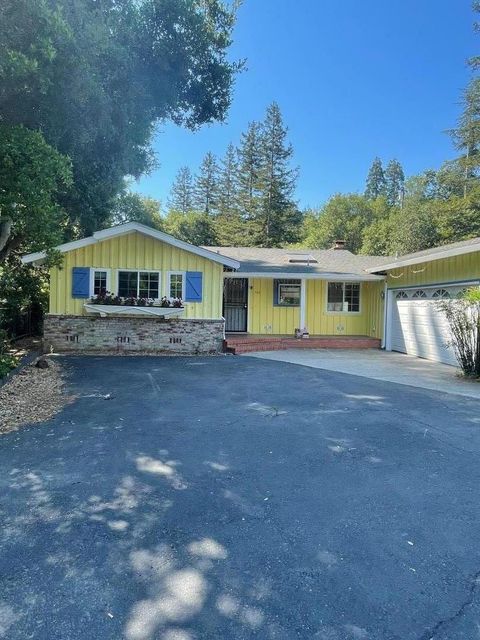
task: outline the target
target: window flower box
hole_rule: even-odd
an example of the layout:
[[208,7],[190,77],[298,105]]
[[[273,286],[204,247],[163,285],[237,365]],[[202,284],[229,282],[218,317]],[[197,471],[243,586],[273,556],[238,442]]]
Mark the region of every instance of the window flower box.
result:
[[159,300],[131,296],[127,298],[123,298],[115,295],[109,292],[105,292],[91,298],[90,301],[84,304],[84,308],[91,313],[96,313],[103,317],[110,315],[147,315],[160,317],[181,316],[185,310],[181,299],[164,297]]
[[113,305],[109,304],[105,305],[94,303],[85,303],[84,308],[91,313],[97,313],[102,317],[106,317],[109,315],[127,315],[131,316],[135,315],[165,317],[177,317],[182,316],[185,310],[184,307],[177,307],[145,306],[119,305]]

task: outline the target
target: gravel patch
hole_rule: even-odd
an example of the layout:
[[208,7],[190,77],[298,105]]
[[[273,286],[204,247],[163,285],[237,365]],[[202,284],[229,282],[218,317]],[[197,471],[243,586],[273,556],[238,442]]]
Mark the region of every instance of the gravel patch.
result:
[[18,430],[22,426],[42,422],[49,419],[57,413],[67,404],[73,400],[73,396],[67,396],[65,392],[64,369],[58,362],[48,359],[48,368],[37,368],[36,364],[37,360],[22,368],[5,383],[0,389],[0,434]]

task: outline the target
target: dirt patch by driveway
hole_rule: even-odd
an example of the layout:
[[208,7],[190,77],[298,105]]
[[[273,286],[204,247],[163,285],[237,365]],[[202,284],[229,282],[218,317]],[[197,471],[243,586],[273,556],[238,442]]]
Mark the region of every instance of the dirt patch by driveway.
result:
[[0,434],[18,430],[23,425],[43,422],[53,416],[72,400],[64,391],[64,369],[59,362],[48,359],[48,368],[40,368],[35,365],[35,361],[24,367],[10,378],[0,389]]

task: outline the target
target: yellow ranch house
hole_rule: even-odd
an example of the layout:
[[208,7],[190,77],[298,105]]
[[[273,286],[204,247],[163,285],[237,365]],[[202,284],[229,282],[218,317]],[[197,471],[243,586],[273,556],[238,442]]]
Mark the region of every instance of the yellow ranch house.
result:
[[[306,347],[352,348],[383,347],[451,364],[455,364],[453,352],[448,345],[448,329],[435,304],[436,299],[453,297],[465,288],[480,284],[480,238],[395,258],[353,255],[340,240],[329,250],[301,250],[235,247],[198,247],[136,222],[129,222],[56,247],[63,255],[62,265],[50,269],[50,302],[44,325],[44,347],[47,351],[70,352],[121,353],[125,352],[198,354]],[[22,262],[40,265],[47,259],[44,251],[24,256]]]

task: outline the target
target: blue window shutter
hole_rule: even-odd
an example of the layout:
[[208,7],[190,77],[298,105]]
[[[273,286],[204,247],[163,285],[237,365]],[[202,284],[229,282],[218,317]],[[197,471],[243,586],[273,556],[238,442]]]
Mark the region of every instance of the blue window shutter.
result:
[[279,281],[277,280],[273,280],[273,303],[274,305],[278,305],[278,285]]
[[72,298],[88,298],[90,294],[90,269],[87,267],[74,267],[72,270]]
[[202,302],[202,280],[203,276],[202,272],[186,272],[185,300],[185,301],[190,302]]

